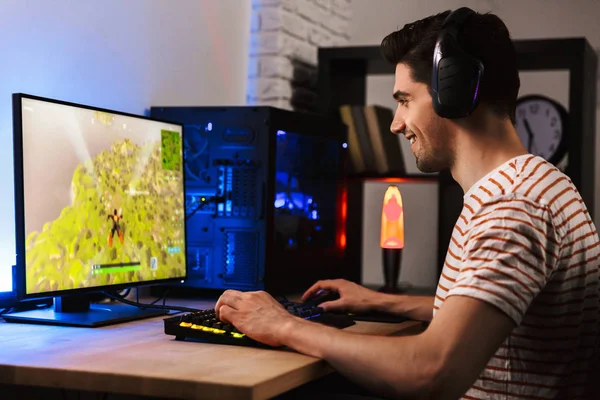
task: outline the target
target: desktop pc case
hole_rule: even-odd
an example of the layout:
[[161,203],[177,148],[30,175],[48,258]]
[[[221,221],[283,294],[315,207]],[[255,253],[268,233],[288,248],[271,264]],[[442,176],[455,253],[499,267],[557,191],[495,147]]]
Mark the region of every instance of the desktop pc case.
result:
[[168,289],[184,293],[197,293],[199,289],[266,290],[273,294],[302,292],[317,280],[344,276],[345,240],[345,203],[346,125],[321,115],[288,111],[266,106],[184,107],[151,107],[151,117],[179,123],[184,126],[186,212],[188,280]]

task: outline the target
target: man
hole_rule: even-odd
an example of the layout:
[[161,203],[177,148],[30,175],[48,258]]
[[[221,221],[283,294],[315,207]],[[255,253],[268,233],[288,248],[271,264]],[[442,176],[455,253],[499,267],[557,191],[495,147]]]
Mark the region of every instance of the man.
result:
[[[415,297],[377,293],[343,280],[318,282],[304,294],[305,300],[323,288],[339,292],[340,298],[322,305],[327,311],[343,310],[353,312],[385,310],[420,320],[432,320],[427,329],[420,335],[405,337],[379,337],[349,333],[292,317],[265,292],[244,293],[226,290],[215,306],[219,316],[251,337],[272,345],[285,345],[303,353],[323,358],[342,374],[376,393],[396,397],[467,399],[500,398],[590,398],[591,375],[598,356],[599,288],[599,237],[581,197],[569,178],[543,159],[526,153],[512,124],[519,85],[515,51],[505,24],[496,16],[463,11],[458,24],[446,23],[449,11],[414,22],[387,36],[381,46],[384,56],[396,66],[393,94],[398,106],[390,131],[408,138],[419,169],[428,173],[448,168],[464,191],[464,206],[454,230],[435,297]],[[454,29],[461,48],[477,60],[472,67],[473,79],[464,81],[465,89],[475,81],[475,99],[470,110],[443,110],[444,82],[435,81],[447,72],[434,68],[434,47],[445,29]]]

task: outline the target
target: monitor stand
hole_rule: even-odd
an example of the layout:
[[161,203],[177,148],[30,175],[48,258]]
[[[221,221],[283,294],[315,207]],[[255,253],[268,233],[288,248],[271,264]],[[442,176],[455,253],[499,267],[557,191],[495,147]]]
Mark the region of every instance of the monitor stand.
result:
[[63,296],[65,297],[54,297],[54,306],[49,308],[16,312],[1,315],[8,322],[27,323],[57,325],[88,327],[96,327],[140,319],[154,317],[167,314],[168,310],[143,308],[138,307],[125,304],[106,304],[104,303],[92,304],[89,297],[85,296]]

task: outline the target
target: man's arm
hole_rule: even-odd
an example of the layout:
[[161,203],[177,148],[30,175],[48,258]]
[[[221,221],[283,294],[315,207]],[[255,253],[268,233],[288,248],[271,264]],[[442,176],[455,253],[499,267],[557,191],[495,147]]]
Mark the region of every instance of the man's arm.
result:
[[383,312],[399,315],[402,315],[414,320],[431,321],[433,314],[433,308],[434,298],[430,296],[397,295],[380,293],[357,284],[343,279],[337,279],[335,280],[326,280],[318,281],[303,294],[302,299],[304,301],[308,300],[322,290],[334,291],[338,293],[340,298],[336,300],[325,302],[319,305],[326,311],[345,311],[360,314],[374,311]]
[[431,321],[433,317],[434,296],[428,296],[402,295],[381,294],[375,307],[375,311],[381,311],[404,316],[412,320],[427,321]]
[[415,336],[387,337],[357,334],[333,328],[292,316],[281,305],[265,292],[242,292],[227,289],[214,306],[219,319],[230,323],[255,340],[275,346],[286,345],[302,353],[323,358],[344,375],[376,392],[394,396],[451,399],[459,397],[473,384],[489,360],[514,327],[514,320],[494,306],[484,301],[464,296],[449,296],[425,332]]
[[325,359],[340,373],[378,393],[403,397],[456,399],[465,393],[477,378],[489,360],[515,325],[514,321],[495,307],[483,301],[463,296],[450,296],[425,332],[417,336],[385,337],[355,334],[298,319],[289,320],[279,333],[282,343],[300,352]]

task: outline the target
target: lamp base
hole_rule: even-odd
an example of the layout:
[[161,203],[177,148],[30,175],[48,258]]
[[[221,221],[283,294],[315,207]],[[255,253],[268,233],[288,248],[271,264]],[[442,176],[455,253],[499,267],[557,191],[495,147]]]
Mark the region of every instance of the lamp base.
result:
[[399,293],[402,291],[398,286],[398,280],[400,272],[402,249],[392,249],[382,248],[384,282],[384,286],[378,290],[381,292],[388,293]]

